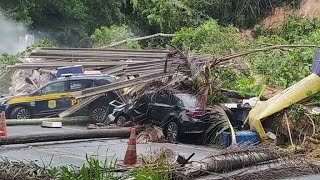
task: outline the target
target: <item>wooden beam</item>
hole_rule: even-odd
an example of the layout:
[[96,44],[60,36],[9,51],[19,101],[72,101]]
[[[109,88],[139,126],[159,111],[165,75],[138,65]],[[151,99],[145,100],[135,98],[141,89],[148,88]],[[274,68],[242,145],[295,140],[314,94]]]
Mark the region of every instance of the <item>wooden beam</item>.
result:
[[100,95],[98,95],[90,97],[84,99],[79,103],[64,111],[59,114],[60,119],[61,118],[64,118],[71,115],[76,112],[82,108],[86,106],[100,97],[101,97],[101,93]]
[[148,75],[130,80],[120,81],[122,82],[117,82],[102,86],[86,89],[82,91],[76,92],[75,95],[76,98],[81,98],[98,95],[99,94],[103,94],[112,91],[121,89],[143,83],[156,79],[163,78],[170,76],[172,74],[158,73],[155,73]]
[[0,137],[0,145],[17,144],[33,143],[42,142],[59,141],[72,140],[83,139],[104,138],[117,137],[122,138],[126,138],[130,136],[130,128],[119,128],[115,129],[110,129],[90,130],[76,131],[58,132],[54,132],[41,134],[21,135],[17,135],[5,137],[4,136]]
[[88,122],[89,120],[88,116],[76,116],[78,117],[74,117],[58,118],[60,117],[52,118],[47,118],[29,119],[23,119],[25,120],[17,119],[7,119],[6,124],[7,126],[20,125],[41,125],[42,121],[55,122],[61,122],[64,124],[79,124]]

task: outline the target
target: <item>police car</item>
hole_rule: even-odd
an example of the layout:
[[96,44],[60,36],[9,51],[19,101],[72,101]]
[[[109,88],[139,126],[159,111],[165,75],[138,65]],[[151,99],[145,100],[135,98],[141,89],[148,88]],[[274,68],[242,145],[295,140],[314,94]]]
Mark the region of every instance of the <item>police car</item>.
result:
[[[114,82],[114,78],[108,75],[101,75],[97,76],[75,76],[58,78],[37,89],[37,90],[31,93],[21,96],[8,97],[0,98],[0,112],[5,111],[7,119],[27,119],[58,116],[58,114],[81,102],[81,99],[75,99],[74,95],[76,91],[80,91],[88,88],[105,85]],[[112,113],[114,107],[108,105],[110,102],[117,99],[119,97],[113,92],[108,92],[74,114],[72,115],[88,115],[90,119],[96,122],[104,122],[110,113]]]

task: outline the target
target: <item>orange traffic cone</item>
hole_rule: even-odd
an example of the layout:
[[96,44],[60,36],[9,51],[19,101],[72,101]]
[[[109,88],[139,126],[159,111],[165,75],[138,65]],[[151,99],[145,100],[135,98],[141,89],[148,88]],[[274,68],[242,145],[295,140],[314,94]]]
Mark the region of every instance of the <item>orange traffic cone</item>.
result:
[[0,136],[5,136],[6,138],[7,134],[7,130],[6,123],[5,112],[1,112],[0,115]]
[[125,156],[124,161],[124,165],[131,166],[136,164],[137,163],[137,159],[136,144],[136,128],[131,128],[130,138],[129,139],[128,146]]

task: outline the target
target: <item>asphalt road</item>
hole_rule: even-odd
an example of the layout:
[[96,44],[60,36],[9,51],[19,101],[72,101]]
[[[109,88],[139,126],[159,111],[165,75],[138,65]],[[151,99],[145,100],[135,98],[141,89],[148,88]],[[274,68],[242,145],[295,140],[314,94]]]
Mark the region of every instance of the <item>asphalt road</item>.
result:
[[[71,165],[80,166],[86,161],[86,155],[99,157],[98,158],[103,161],[106,159],[109,161],[117,159],[118,160],[123,160],[127,147],[127,143],[128,139],[123,139],[110,138],[106,139],[91,139],[85,140],[65,141],[27,144],[15,145],[5,145],[0,147],[1,156],[13,160],[33,161],[40,165],[51,165],[55,166],[66,165]],[[147,144],[137,144],[137,152],[140,156],[145,155],[149,152],[163,148],[168,148],[178,153],[183,156],[187,157],[193,153],[196,155],[190,160],[200,160],[206,157],[217,153],[219,150],[214,148],[196,145],[182,144],[158,143],[149,143]],[[75,131],[84,131],[86,127],[76,126],[65,126],[61,128],[43,128],[39,126],[8,126],[8,135],[38,134],[50,132]]]
[[[49,165],[54,166],[68,165],[81,166],[86,160],[86,155],[98,157],[101,161],[108,160],[108,161],[115,160],[122,161],[126,151],[128,139],[107,138],[109,139],[91,139],[85,140],[63,141],[56,142],[36,143],[0,146],[0,152],[2,157],[5,157],[11,160],[33,162],[41,166],[45,166]],[[140,156],[145,155],[152,151],[163,148],[168,148],[178,153],[183,156],[188,157],[190,154],[195,153],[195,155],[191,160],[195,161],[203,159],[211,155],[218,153],[221,150],[210,147],[196,145],[184,144],[156,143],[150,143],[146,144],[137,144],[137,152]],[[77,131],[82,131],[87,130],[82,126],[64,126],[61,128],[43,128],[39,126],[8,126],[8,135],[41,134],[50,132]],[[255,171],[270,168],[269,165],[254,167],[250,167],[225,174],[226,175],[230,175],[241,172],[248,171]],[[312,176],[308,176],[292,178],[287,179],[308,180],[315,180],[320,178],[319,174]],[[207,180],[215,179],[219,176],[214,175],[200,178],[198,180]]]

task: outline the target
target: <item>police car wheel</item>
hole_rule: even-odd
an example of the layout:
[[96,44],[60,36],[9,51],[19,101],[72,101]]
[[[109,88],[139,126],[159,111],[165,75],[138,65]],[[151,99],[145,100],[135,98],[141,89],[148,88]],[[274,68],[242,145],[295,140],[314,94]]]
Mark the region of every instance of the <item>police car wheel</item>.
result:
[[13,119],[30,119],[32,118],[31,113],[29,109],[24,107],[18,107],[14,109],[13,109],[10,115],[10,118]]
[[107,118],[109,113],[108,112],[108,108],[104,106],[95,106],[90,110],[89,115],[90,119],[97,123],[101,123],[105,122]]

